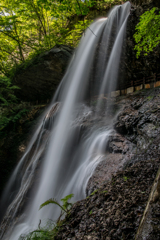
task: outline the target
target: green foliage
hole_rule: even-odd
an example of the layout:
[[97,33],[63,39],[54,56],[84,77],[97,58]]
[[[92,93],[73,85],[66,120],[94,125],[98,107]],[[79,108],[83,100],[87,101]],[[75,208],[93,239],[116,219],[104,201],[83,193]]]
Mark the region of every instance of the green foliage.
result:
[[75,195],[71,194],[69,196],[68,194],[65,198],[61,199],[61,200],[63,204],[61,206],[57,201],[57,200],[53,198],[46,201],[42,204],[40,206],[39,210],[45,206],[52,203],[53,204],[54,204],[58,205],[61,209],[63,211],[66,213],[67,213],[72,205],[72,203],[69,203],[68,200],[69,200]]
[[54,222],[50,220],[50,222],[49,220],[44,228],[40,228],[29,233],[30,234],[21,235],[19,238],[19,240],[53,240],[55,235],[57,231],[57,227]]
[[25,109],[17,108],[17,103],[18,99],[17,98],[14,94],[14,90],[19,88],[11,83],[11,79],[5,76],[0,76],[0,131],[6,127],[11,124],[14,126],[15,122],[19,120],[22,116],[22,115],[26,113],[28,111]]
[[92,210],[88,213],[91,215],[92,214]]
[[49,240],[54,239],[53,234],[53,232],[51,231],[40,229],[41,230],[36,230],[32,232],[25,236],[26,235],[21,235],[19,239],[20,240],[41,240],[39,239],[44,240]]
[[61,200],[63,204],[63,206],[62,204],[63,210],[64,208],[67,213],[69,209],[70,209],[72,205],[72,203],[69,203],[68,200],[71,200],[69,199],[73,198],[74,195],[72,194],[70,194],[68,195],[62,199]]
[[[93,6],[97,2],[94,0],[86,0],[83,2],[80,0],[57,0],[53,1],[49,0],[16,0],[14,1],[2,0],[0,4],[0,73],[7,74],[11,67],[16,66],[20,63],[24,62],[30,55],[44,51],[49,49],[55,45],[56,43],[76,45],[79,38],[76,36],[75,29],[79,29],[82,33],[86,27],[86,20],[83,24],[83,30],[80,26],[81,23],[74,22],[79,25],[74,27],[74,24],[71,24],[72,18],[79,15],[84,16],[89,13],[89,8]],[[72,35],[72,28],[74,33]],[[71,43],[71,36],[73,40]],[[79,32],[76,34],[79,35]]]
[[[13,0],[15,1],[2,0],[0,4],[0,74],[8,75],[8,73],[13,75],[19,64],[24,63],[27,59],[51,48],[56,44],[66,44],[76,46],[80,39],[82,34],[89,25],[93,19],[90,16],[90,12],[93,8],[97,10],[108,9],[112,7],[113,5],[122,3],[121,0],[56,0]],[[12,67],[15,71],[11,72]]]
[[129,179],[127,176],[123,176],[123,180],[126,181]]
[[[5,108],[4,110],[0,109],[1,110],[0,115],[0,132],[1,130],[0,134],[3,134],[3,130],[8,127],[13,128],[11,129],[15,128],[16,121],[17,123],[19,119],[20,120],[22,116],[28,112],[28,110],[24,108],[25,109],[21,109],[21,105],[17,105],[14,105],[12,109],[10,108]],[[18,110],[17,107],[17,106],[18,106]]]
[[109,191],[105,190],[101,192],[103,193],[103,194],[108,192]]
[[149,11],[146,11],[145,13],[141,15],[140,20],[140,21],[136,27],[136,32],[134,35],[135,40],[136,44],[135,49],[137,52],[137,58],[140,56],[141,52],[145,55],[146,55],[156,47],[160,42],[160,12],[158,12],[157,8],[153,8]]
[[64,209],[63,208],[56,200],[57,199],[51,198],[53,199],[50,199],[46,201],[42,204],[40,206],[39,210],[45,206],[49,205],[50,204],[55,204],[59,206],[64,212],[66,210]]
[[14,91],[15,89],[19,89],[20,88],[14,85],[12,85],[11,80],[11,79],[5,76],[0,76],[0,102],[1,106],[9,106],[9,105],[14,103],[17,102],[17,99],[15,95],[14,96]]
[[70,194],[65,197],[61,199],[62,203],[62,205],[57,202],[54,198],[48,200],[42,204],[40,206],[39,210],[45,206],[49,205],[50,204],[55,204],[61,208],[62,212],[56,223],[55,224],[52,220],[47,223],[45,227],[41,228],[40,227],[40,223],[39,225],[39,229],[33,231],[26,235],[21,235],[19,239],[20,240],[53,240],[56,235],[57,232],[60,228],[63,223],[62,219],[60,222],[60,219],[64,212],[65,213],[69,213],[69,210],[72,205],[72,204],[68,202],[74,195],[72,194]]
[[149,101],[153,99],[153,96],[149,96],[148,95],[147,100],[149,100]]
[[89,195],[92,196],[99,191],[98,190],[98,189],[94,191]]

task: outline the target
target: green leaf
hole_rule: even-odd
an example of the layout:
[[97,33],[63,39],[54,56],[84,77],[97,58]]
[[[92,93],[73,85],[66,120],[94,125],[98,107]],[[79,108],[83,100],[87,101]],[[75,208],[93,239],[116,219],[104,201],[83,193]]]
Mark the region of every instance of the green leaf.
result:
[[50,204],[55,204],[59,206],[60,207],[62,206],[55,200],[57,199],[52,198],[46,201],[42,204],[40,205],[39,210],[45,206],[49,205]]

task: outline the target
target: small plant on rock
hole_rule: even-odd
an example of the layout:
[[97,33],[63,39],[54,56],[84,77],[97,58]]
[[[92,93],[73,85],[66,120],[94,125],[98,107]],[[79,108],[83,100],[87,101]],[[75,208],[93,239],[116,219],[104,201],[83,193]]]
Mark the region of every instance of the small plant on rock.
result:
[[49,204],[54,204],[58,205],[61,209],[61,212],[59,217],[57,221],[57,223],[59,223],[61,219],[62,216],[66,213],[68,214],[70,209],[72,205],[73,204],[68,202],[74,195],[75,194],[70,194],[65,197],[61,199],[62,203],[63,203],[62,205],[58,203],[58,201],[56,199],[52,198],[48,200],[42,204],[40,206],[39,210],[45,206],[47,206]]
[[52,198],[46,201],[42,204],[40,206],[39,210],[45,206],[52,203],[52,204],[56,204],[57,205],[61,208],[62,212],[67,213],[68,213],[70,208],[71,208],[72,204],[73,203],[69,203],[68,200],[69,200],[75,195],[71,194],[61,199],[61,200],[63,204],[62,205],[58,203],[56,199]]
[[123,176],[123,180],[126,181],[129,179],[127,176]]
[[57,232],[63,223],[63,221],[61,221],[61,217],[62,217],[64,213],[66,213],[68,214],[70,209],[72,205],[72,203],[67,202],[75,195],[71,194],[61,199],[61,200],[63,204],[61,205],[56,199],[52,198],[48,200],[42,204],[40,206],[39,210],[45,206],[49,204],[54,204],[58,205],[61,209],[61,213],[57,221],[58,222],[48,222],[46,226],[47,227],[40,228],[41,219],[38,227],[39,228],[35,230],[26,235],[21,235],[19,239],[20,240],[54,240],[54,236],[55,237]]

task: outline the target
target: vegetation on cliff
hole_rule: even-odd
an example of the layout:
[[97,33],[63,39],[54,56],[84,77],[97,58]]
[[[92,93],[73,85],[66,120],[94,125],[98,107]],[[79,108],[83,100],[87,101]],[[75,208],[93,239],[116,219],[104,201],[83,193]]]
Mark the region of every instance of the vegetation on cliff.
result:
[[137,50],[137,57],[139,57],[142,52],[145,56],[146,55],[156,47],[160,42],[160,13],[158,9],[159,8],[153,8],[149,11],[146,11],[145,13],[140,16],[140,21],[136,27],[136,32],[134,36],[136,43],[135,50]]

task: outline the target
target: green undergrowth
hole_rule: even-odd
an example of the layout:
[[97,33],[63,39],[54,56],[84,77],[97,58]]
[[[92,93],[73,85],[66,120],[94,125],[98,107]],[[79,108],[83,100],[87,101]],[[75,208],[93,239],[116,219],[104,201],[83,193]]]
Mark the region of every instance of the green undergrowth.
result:
[[16,89],[20,89],[20,88],[13,84],[11,78],[7,77],[3,75],[0,75],[0,135],[6,134],[5,133],[6,129],[8,130],[6,131],[15,130],[17,124],[19,125],[21,118],[27,114],[34,106],[31,106],[30,103],[26,102],[22,102],[16,97],[15,92]]
[[44,228],[40,228],[26,235],[21,235],[19,239],[20,240],[54,240],[54,238],[62,223],[57,224],[51,221],[48,221],[45,227]]
[[18,131],[20,134],[20,129],[19,131],[21,125],[27,122],[31,122],[35,117],[35,115],[39,110],[44,108],[44,105],[34,106],[36,105],[30,105],[30,103],[26,102],[21,102],[19,103],[13,103],[9,105],[4,107],[2,106],[0,106],[0,135],[1,137],[5,137],[10,131],[15,132],[13,131]]
[[14,93],[15,89],[19,89],[20,88],[14,85],[13,86],[11,79],[5,76],[1,75],[0,78],[0,132],[4,129],[10,125],[14,128],[15,122],[21,118],[27,111],[26,107],[22,106],[22,104],[18,103],[18,99],[15,95]]
[[41,227],[40,225],[41,223],[41,219],[38,226],[38,229],[35,230],[26,235],[21,235],[19,239],[20,240],[54,240],[54,239],[64,222],[66,222],[66,219],[62,219],[62,218],[66,213],[68,217],[70,213],[70,210],[73,204],[68,201],[72,198],[73,198],[74,194],[70,194],[65,197],[61,199],[62,204],[61,204],[54,198],[50,199],[46,201],[42,204],[40,205],[39,210],[44,207],[50,204],[54,204],[60,207],[61,211],[59,218],[58,217],[57,221],[48,220],[45,227]]
[[29,140],[32,135],[32,129],[34,129],[37,123],[37,119],[41,113],[44,109],[45,105],[32,105],[26,102],[17,102],[12,103],[7,106],[0,105],[0,195],[3,190],[6,183],[10,175],[24,151],[26,146],[27,141]]
[[1,134],[5,134],[5,129],[9,129],[9,128],[14,130],[18,121],[22,118],[21,117],[25,115],[29,110],[27,108],[23,108],[22,110],[22,105],[24,104],[15,104],[17,105],[13,105],[8,108],[3,108],[5,109],[0,108],[0,128]]
[[86,197],[87,199],[94,195],[98,192],[98,189],[97,189],[93,191],[90,195]]

